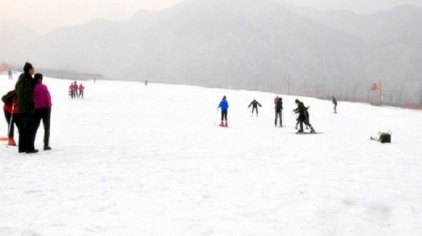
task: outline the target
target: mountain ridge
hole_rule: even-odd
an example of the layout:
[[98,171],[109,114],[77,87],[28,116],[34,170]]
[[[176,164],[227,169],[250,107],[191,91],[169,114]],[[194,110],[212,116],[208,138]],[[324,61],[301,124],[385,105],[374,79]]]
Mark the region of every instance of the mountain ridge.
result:
[[[369,15],[361,15],[345,11],[323,11],[289,7],[272,0],[256,1],[252,0],[240,1],[219,0],[211,2],[202,0],[190,0],[159,12],[140,11],[133,16],[131,20],[122,22],[111,22],[104,20],[97,20],[81,26],[62,28],[41,37],[24,50],[30,55],[29,59],[38,64],[49,65],[53,68],[79,70],[94,73],[102,73],[111,78],[118,79],[142,80],[146,79],[162,82],[181,83],[217,87],[230,87],[299,93],[303,94],[312,91],[312,95],[327,96],[331,94],[341,94],[346,97],[361,99],[368,96],[367,91],[368,86],[372,81],[382,79],[386,81],[387,90],[405,86],[411,81],[417,81],[418,75],[422,73],[422,28],[417,25],[422,16],[421,8],[406,5]],[[418,91],[408,91],[412,95]]]

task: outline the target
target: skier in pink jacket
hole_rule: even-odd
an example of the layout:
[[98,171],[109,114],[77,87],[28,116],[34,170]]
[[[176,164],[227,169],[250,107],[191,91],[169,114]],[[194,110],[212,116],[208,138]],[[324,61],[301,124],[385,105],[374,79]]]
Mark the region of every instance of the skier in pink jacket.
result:
[[[41,119],[44,127],[44,150],[47,151],[52,149],[49,145],[50,129],[51,107],[52,107],[51,97],[47,86],[42,83],[43,79],[43,74],[35,74],[34,79],[34,86],[33,93],[35,108],[35,127],[37,132],[40,125]],[[36,131],[35,134],[36,136]]]
[[82,84],[82,82],[79,86],[79,89],[78,87],[79,92],[78,97],[82,98],[83,100],[84,96],[84,92],[85,88]]

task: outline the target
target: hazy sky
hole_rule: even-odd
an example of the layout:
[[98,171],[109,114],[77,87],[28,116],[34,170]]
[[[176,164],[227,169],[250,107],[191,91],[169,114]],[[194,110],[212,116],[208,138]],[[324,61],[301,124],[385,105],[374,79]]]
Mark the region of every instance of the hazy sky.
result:
[[[58,26],[71,26],[85,23],[95,18],[104,18],[112,20],[122,20],[129,19],[134,13],[140,9],[159,10],[169,7],[184,0],[0,0],[0,22],[18,21],[41,33],[45,33]],[[349,9],[361,13],[368,13],[380,10],[388,9],[400,4],[412,4],[422,7],[422,0],[284,0],[292,5],[307,6],[322,9]]]

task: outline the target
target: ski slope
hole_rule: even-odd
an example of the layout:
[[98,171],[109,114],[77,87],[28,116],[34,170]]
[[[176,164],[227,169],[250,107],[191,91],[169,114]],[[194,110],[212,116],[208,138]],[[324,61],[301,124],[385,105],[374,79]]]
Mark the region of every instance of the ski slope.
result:
[[[86,100],[70,100],[68,96],[68,81],[45,78],[45,82],[52,93],[53,101],[51,144],[53,151],[34,155],[18,154],[16,149],[0,144],[0,235],[44,235],[49,236],[80,235],[205,236],[235,236],[326,235],[357,236],[422,235],[422,112],[388,107],[374,107],[370,105],[340,102],[337,115],[332,114],[332,102],[308,98],[301,98],[310,108],[311,122],[321,135],[295,135],[294,97],[284,96],[284,121],[287,128],[274,128],[273,93],[201,88],[197,87],[154,84],[145,87],[143,83],[129,82],[86,82]],[[230,104],[229,129],[218,128],[219,116],[215,108],[223,95],[227,96]],[[389,129],[394,133],[392,145],[383,145],[369,140],[370,136]],[[263,106],[258,117],[251,117],[248,105],[255,97]],[[0,75],[0,95],[6,93],[16,83],[8,80],[6,75]],[[36,148],[42,148],[42,126],[36,141]],[[1,136],[6,135],[6,124],[2,117],[0,123]]]

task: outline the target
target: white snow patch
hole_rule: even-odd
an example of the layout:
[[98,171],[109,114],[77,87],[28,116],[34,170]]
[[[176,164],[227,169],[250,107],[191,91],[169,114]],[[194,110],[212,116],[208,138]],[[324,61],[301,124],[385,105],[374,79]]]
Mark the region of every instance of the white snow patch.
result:
[[[268,93],[153,84],[146,87],[140,82],[86,82],[86,100],[72,100],[68,99],[68,86],[70,82],[46,78],[45,82],[52,92],[53,103],[51,145],[54,151],[31,155],[18,154],[16,148],[0,147],[0,235],[225,235],[229,236],[238,235],[361,235],[375,236],[398,235],[422,235],[422,112],[388,107],[373,107],[368,105],[340,102],[338,115],[333,115],[331,102],[303,97],[305,104],[311,106],[311,120],[320,135],[294,135],[295,117],[292,112],[295,97],[284,96],[284,117],[286,128],[274,128],[273,94]],[[223,94],[227,96],[230,103],[229,119],[231,128],[223,129],[216,126],[219,115],[215,110]],[[389,130],[393,131],[393,144],[383,145],[369,140],[370,135]],[[251,117],[247,105],[255,98],[263,104],[259,118]],[[15,85],[4,75],[0,75],[0,95],[4,94]],[[42,126],[38,133],[36,147],[42,148]],[[6,134],[6,124],[3,119],[0,123],[0,137]]]

